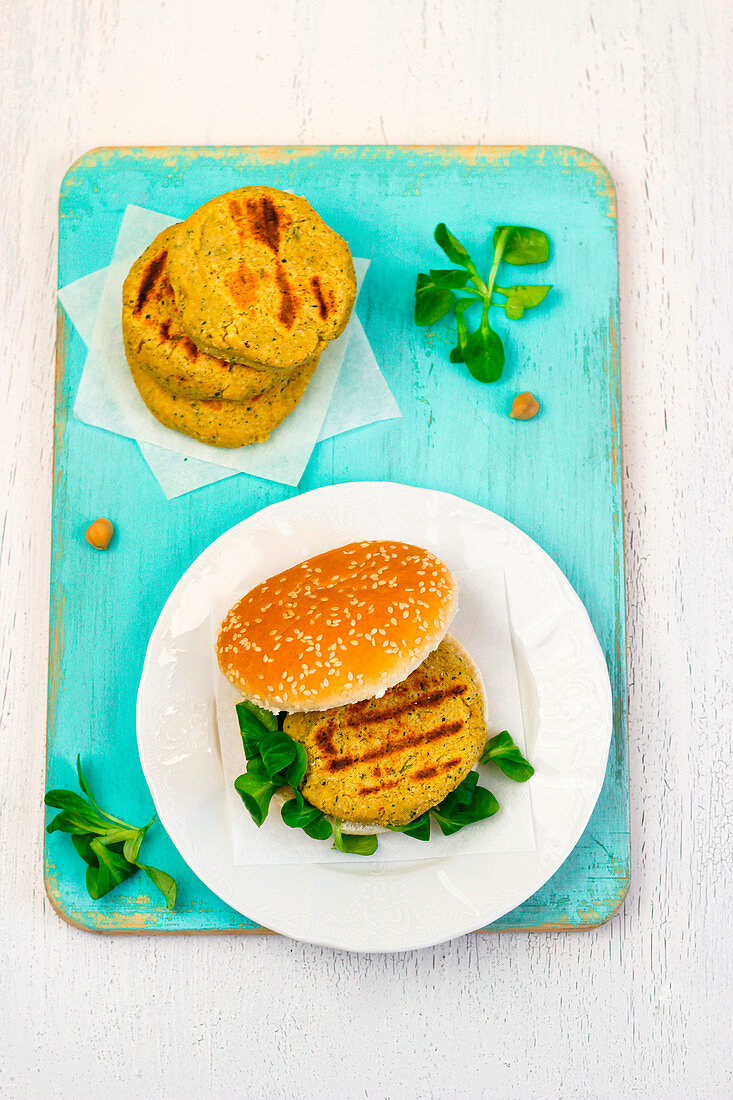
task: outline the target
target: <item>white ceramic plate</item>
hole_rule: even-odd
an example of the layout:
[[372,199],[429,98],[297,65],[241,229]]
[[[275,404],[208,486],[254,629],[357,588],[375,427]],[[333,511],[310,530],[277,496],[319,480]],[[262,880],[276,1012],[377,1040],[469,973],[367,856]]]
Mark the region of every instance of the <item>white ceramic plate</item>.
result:
[[[358,951],[393,951],[425,947],[483,927],[522,903],[550,878],[577,844],[601,790],[612,732],[612,696],[606,664],[585,609],[561,570],[529,537],[493,513],[448,494],[389,483],[364,482],[329,486],[268,507],[225,533],[192,564],[172,592],[151,635],[138,694],[137,723],[140,758],[161,821],[186,862],[211,890],[235,909],[268,928],[305,941]],[[303,559],[349,541],[366,538],[399,539],[431,549],[456,571],[494,564],[505,571],[529,756],[537,771],[530,782],[537,846],[534,852],[459,856],[397,864],[234,866],[231,856],[211,683],[209,597],[229,576],[255,583]]]

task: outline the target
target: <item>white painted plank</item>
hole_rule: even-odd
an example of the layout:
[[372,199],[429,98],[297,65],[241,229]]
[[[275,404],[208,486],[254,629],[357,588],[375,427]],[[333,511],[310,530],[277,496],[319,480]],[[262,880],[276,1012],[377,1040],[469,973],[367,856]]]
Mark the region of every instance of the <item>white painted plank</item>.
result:
[[[7,0],[1,10],[0,395],[0,724],[0,890],[0,1095],[42,1098],[188,1096],[429,1098],[434,1097],[722,1098],[733,1091],[729,1030],[732,966],[729,927],[733,802],[729,772],[733,651],[733,505],[730,235],[733,29],[728,0],[692,6],[680,0],[477,2],[222,2]],[[592,934],[475,937],[404,957],[359,957],[258,937],[97,938],[67,927],[49,910],[40,874],[44,744],[57,190],[67,163],[94,144],[325,142],[562,142],[587,147],[608,163],[619,188],[630,659],[633,881],[623,915]]]

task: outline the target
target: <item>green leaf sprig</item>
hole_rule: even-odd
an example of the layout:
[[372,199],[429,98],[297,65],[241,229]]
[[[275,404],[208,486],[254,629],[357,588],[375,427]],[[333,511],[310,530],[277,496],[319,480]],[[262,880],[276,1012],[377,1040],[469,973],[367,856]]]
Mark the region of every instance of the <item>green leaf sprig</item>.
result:
[[343,852],[367,856],[372,854],[378,849],[378,839],[375,834],[342,834],[341,822],[336,821],[334,828],[334,848]]
[[300,828],[313,839],[326,840],[332,835],[333,830],[330,822],[324,814],[307,801],[299,790],[295,789],[293,798],[284,803],[281,809],[281,816],[285,824],[292,828]]
[[[435,819],[444,835],[451,835],[468,825],[492,816],[500,809],[500,804],[491,791],[477,784],[480,777],[478,771],[471,771],[458,786],[443,799],[441,803],[406,825],[394,829],[424,841],[430,840],[430,818]],[[525,782],[534,774],[534,770],[513,741],[507,730],[487,740],[479,764],[494,763],[511,779],[517,782]]]
[[259,828],[266,819],[272,797],[280,788],[287,785],[296,791],[303,779],[307,768],[307,755],[304,747],[292,739],[281,729],[277,716],[250,703],[240,702],[236,706],[247,766],[246,772],[235,780],[235,787],[256,824]]
[[464,827],[477,821],[485,819],[497,813],[500,807],[497,799],[489,790],[478,785],[479,775],[478,771],[471,771],[457,788],[448,795],[431,813],[445,836],[451,835]]
[[526,782],[534,773],[534,769],[520,751],[507,731],[503,731],[487,741],[480,759],[481,764],[495,763],[507,777],[517,782]]
[[283,712],[279,717],[243,700],[236,707],[247,764],[247,771],[235,780],[235,787],[258,828],[267,817],[273,795],[283,787],[289,787],[294,795],[281,806],[281,818],[289,828],[300,829],[313,839],[324,840],[334,836],[334,849],[360,855],[372,855],[379,843],[375,834],[343,834],[338,820],[333,826],[328,817],[307,801],[299,789],[307,769],[307,756],[305,748],[282,730]]
[[[457,343],[450,353],[450,362],[464,363],[474,378],[485,383],[494,382],[501,377],[505,362],[505,350],[501,339],[489,323],[489,308],[492,304],[503,308],[508,319],[520,319],[525,311],[540,305],[552,285],[500,287],[496,282],[499,264],[503,261],[517,267],[544,263],[549,257],[549,239],[543,231],[529,227],[501,225],[495,230],[493,238],[494,254],[488,278],[484,281],[466,249],[442,222],[434,230],[434,240],[458,268],[431,269],[428,274],[418,273],[415,292],[415,323],[419,326],[428,326],[436,323],[452,311],[456,322]],[[479,302],[483,306],[478,326],[471,331],[466,315],[468,310]],[[455,291],[462,291],[464,296],[459,297]]]
[[156,819],[155,815],[147,825],[137,828],[103,811],[94,798],[90,786],[83,773],[79,756],[77,756],[77,772],[79,785],[86,798],[70,790],[56,789],[48,791],[45,797],[46,805],[60,810],[47,827],[48,834],[58,831],[69,834],[76,851],[87,864],[86,887],[91,899],[98,900],[139,870],[143,871],[164,896],[168,910],[175,907],[177,889],[175,880],[165,872],[140,861],[140,851],[145,836]]

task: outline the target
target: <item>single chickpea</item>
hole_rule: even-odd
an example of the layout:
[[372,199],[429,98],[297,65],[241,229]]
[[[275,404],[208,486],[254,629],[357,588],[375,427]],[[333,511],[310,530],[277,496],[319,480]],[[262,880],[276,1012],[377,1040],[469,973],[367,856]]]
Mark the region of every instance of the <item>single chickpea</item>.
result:
[[533,418],[539,410],[539,404],[531,392],[527,391],[516,395],[513,400],[510,412],[510,417],[517,419],[527,420]]
[[91,546],[98,550],[106,550],[112,538],[114,531],[112,523],[107,518],[98,518],[86,529],[86,539]]

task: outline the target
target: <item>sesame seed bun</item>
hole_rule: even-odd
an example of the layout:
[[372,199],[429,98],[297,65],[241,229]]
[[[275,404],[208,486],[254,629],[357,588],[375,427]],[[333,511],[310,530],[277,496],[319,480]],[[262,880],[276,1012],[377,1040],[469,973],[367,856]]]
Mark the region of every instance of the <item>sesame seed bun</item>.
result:
[[220,670],[250,701],[274,711],[301,712],[333,708],[378,696],[408,677],[443,640],[457,608],[457,583],[445,564],[428,551],[412,545],[390,541],[366,541],[352,543],[313,557],[256,586],[231,608],[221,626],[216,647]]

